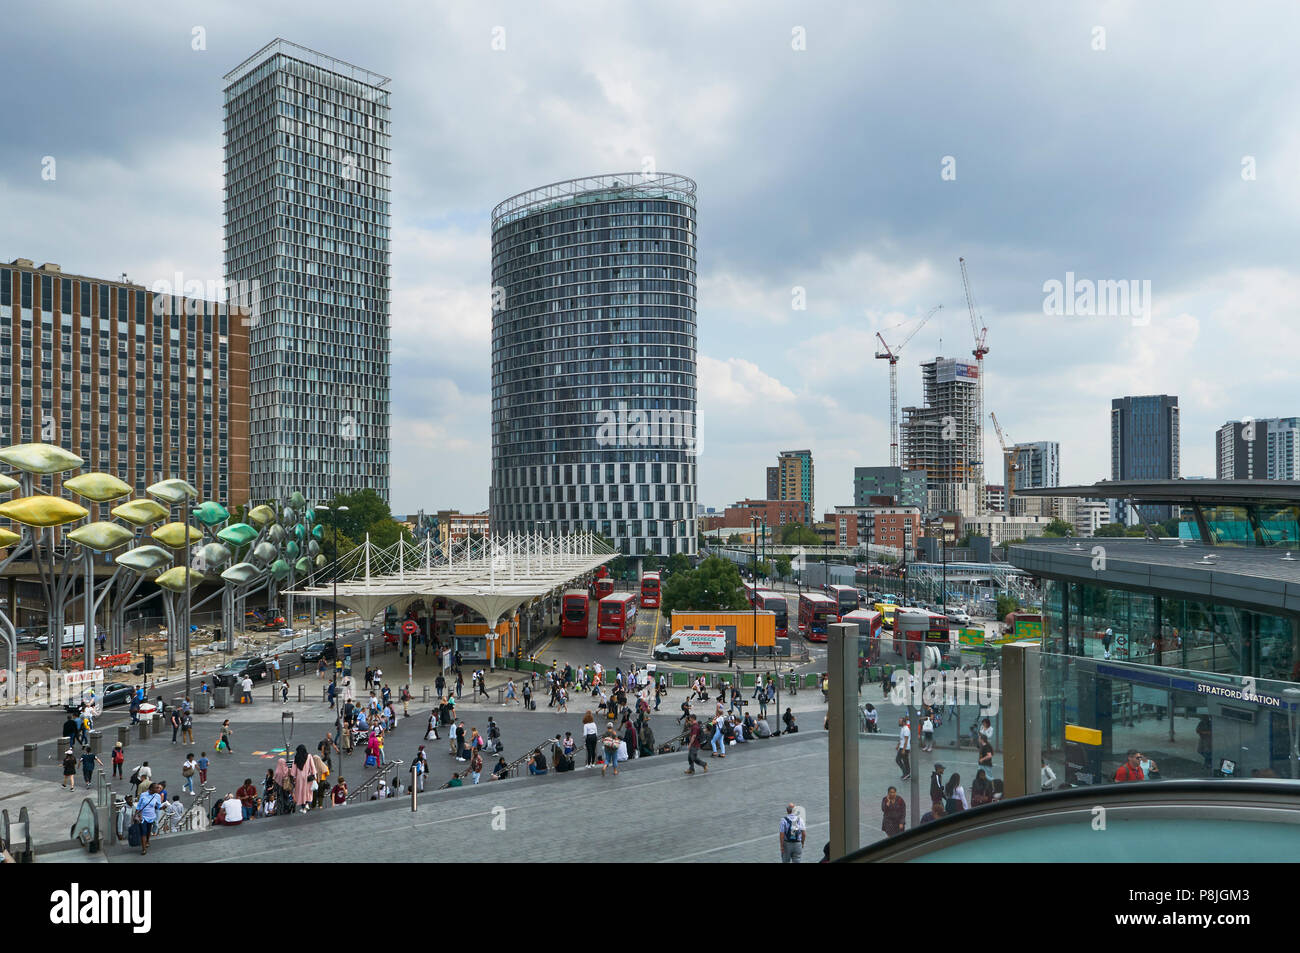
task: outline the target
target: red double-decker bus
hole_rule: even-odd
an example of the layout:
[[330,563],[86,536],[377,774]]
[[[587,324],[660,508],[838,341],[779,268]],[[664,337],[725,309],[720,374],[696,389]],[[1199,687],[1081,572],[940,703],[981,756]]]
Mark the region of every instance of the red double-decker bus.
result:
[[811,641],[823,642],[827,640],[827,625],[838,618],[837,605],[829,596],[814,592],[801,594],[799,600],[799,627],[801,634]]
[[837,614],[841,617],[859,608],[859,597],[856,587],[844,585],[830,585],[827,590],[827,594],[837,603]]
[[574,637],[587,638],[589,633],[589,612],[590,600],[587,592],[580,590],[569,590],[562,595],[560,636],[565,637]]
[[614,592],[614,582],[612,578],[602,577],[595,580],[592,588],[593,598],[597,602]]
[[656,608],[660,605],[661,573],[657,572],[648,572],[643,575],[641,582],[641,589],[640,604],[641,608]]
[[597,619],[598,641],[607,642],[625,642],[635,632],[637,608],[637,597],[630,593],[609,595],[599,601]]
[[866,668],[880,662],[882,620],[881,613],[866,609],[856,609],[842,616],[840,621],[844,623],[857,623],[859,631],[859,668]]
[[761,610],[774,612],[775,620],[776,638],[788,638],[788,605],[786,599],[778,593],[768,590],[757,590],[751,603]]

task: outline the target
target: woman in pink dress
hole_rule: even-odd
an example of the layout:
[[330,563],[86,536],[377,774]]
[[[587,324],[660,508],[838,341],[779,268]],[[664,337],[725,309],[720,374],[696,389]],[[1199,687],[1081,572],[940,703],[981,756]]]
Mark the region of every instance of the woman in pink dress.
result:
[[300,812],[306,812],[312,800],[312,785],[315,778],[314,765],[305,745],[299,745],[295,752],[293,766],[288,770],[293,783],[293,801]]

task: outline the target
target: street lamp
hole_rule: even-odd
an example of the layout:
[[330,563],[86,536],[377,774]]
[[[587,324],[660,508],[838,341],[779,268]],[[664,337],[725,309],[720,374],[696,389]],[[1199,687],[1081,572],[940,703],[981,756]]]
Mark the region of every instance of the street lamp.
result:
[[332,631],[333,662],[331,683],[335,685],[335,691],[337,700],[337,676],[341,666],[337,646],[337,587],[338,574],[337,570],[338,550],[338,528],[337,524],[338,514],[349,511],[347,506],[331,506],[321,503],[315,508],[330,513],[334,541],[332,565],[333,586]]

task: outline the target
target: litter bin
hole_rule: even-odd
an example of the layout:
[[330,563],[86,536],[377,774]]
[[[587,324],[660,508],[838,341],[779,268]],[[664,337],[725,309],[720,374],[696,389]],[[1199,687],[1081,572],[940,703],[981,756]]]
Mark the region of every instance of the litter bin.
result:
[[197,695],[194,704],[193,709],[195,713],[206,713],[212,710],[212,695],[209,691],[208,693],[201,693]]
[[92,753],[97,755],[102,752],[102,730],[93,730],[88,732],[89,742],[89,746]]
[[214,707],[220,709],[229,707],[229,701],[230,689],[225,686],[218,686],[214,688],[212,695]]
[[35,743],[25,743],[23,747],[23,764],[24,768],[33,768],[36,766],[38,745]]
[[151,733],[151,719],[140,720],[137,726],[137,737],[142,741],[149,740]]

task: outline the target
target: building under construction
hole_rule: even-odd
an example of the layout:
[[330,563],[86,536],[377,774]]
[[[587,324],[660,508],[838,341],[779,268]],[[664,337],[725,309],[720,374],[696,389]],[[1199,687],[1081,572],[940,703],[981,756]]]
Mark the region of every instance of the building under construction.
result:
[[978,392],[979,370],[977,364],[939,357],[921,364],[924,407],[903,407],[901,433],[903,467],[907,469],[925,469],[927,476],[928,508],[930,512],[957,512],[969,518],[978,515],[984,487],[978,485],[982,464],[979,445]]

